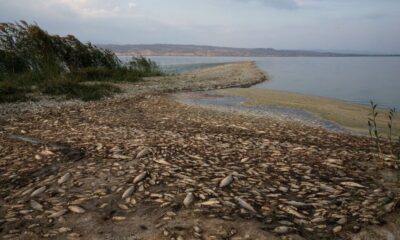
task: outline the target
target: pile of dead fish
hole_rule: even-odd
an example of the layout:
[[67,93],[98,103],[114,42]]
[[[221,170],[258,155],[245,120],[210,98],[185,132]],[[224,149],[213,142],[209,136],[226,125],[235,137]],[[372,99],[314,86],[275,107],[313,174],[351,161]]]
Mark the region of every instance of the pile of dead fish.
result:
[[[358,230],[366,224],[379,224],[387,213],[394,211],[400,198],[379,183],[367,163],[371,161],[370,149],[366,139],[332,134],[319,129],[301,128],[264,120],[209,113],[203,110],[177,106],[161,97],[150,97],[134,104],[127,102],[100,108],[95,104],[84,109],[50,110],[45,114],[8,123],[0,137],[1,206],[0,213],[1,236],[12,238],[28,231],[43,237],[53,237],[64,233],[70,237],[79,236],[71,226],[60,227],[59,223],[67,220],[71,216],[93,212],[102,213],[106,220],[120,222],[132,217],[139,208],[149,205],[168,210],[160,222],[169,222],[180,211],[189,210],[207,217],[229,220],[242,219],[252,219],[265,223],[265,229],[280,235],[294,233],[305,237],[324,238]],[[63,162],[62,153],[44,144],[33,144],[9,138],[7,134],[22,133],[52,142],[62,141],[86,151],[84,158],[74,162]]]

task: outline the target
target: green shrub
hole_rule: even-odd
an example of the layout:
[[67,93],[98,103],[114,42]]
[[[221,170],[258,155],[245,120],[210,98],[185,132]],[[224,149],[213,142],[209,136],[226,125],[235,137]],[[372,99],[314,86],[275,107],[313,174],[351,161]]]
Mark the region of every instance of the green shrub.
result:
[[35,100],[31,97],[27,96],[27,95],[30,91],[28,88],[15,86],[15,84],[8,82],[2,81],[4,82],[0,82],[0,103],[11,102],[20,102],[22,101]]
[[102,98],[111,96],[115,93],[122,92],[119,88],[114,86],[110,84],[103,83],[99,84],[87,85],[73,82],[69,81],[63,82],[53,82],[55,83],[44,85],[43,92],[50,95],[65,95],[67,99],[71,99],[76,98],[85,101],[97,100]]
[[128,66],[130,70],[135,71],[142,77],[157,76],[161,76],[162,72],[160,68],[156,63],[149,59],[147,59],[142,56],[138,57],[132,57],[131,61],[128,62]]
[[134,58],[127,64],[123,64],[113,52],[98,48],[90,43],[84,44],[70,34],[64,37],[56,35],[50,35],[35,24],[29,24],[24,21],[13,23],[0,23],[0,102],[26,100],[30,99],[27,95],[33,89],[52,95],[64,95],[68,98],[78,98],[84,100],[94,100],[121,91],[114,86],[109,84],[84,85],[79,82],[97,81],[102,82],[135,82],[144,77],[163,75],[160,68],[152,61],[143,57]]

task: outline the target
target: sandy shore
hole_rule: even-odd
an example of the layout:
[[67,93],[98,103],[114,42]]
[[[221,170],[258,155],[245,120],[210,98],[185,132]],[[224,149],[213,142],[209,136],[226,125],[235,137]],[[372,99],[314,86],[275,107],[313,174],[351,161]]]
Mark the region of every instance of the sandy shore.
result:
[[[371,108],[367,106],[347,102],[333,99],[299,94],[273,90],[249,88],[232,88],[217,91],[215,93],[227,96],[237,96],[248,98],[244,105],[251,106],[272,106],[285,107],[304,110],[324,119],[335,122],[348,129],[359,133],[368,134],[368,127],[367,122]],[[387,124],[388,122],[388,111],[384,109],[377,109],[380,113],[377,118],[378,125],[381,133],[386,135],[388,132]],[[393,134],[400,137],[400,119],[395,117],[393,124]]]
[[[262,80],[263,74],[251,63],[240,63],[201,71],[187,75],[179,81],[172,78],[170,84],[164,81],[166,88],[159,87],[155,78],[139,85],[135,94],[135,86],[126,86],[127,94],[102,101],[47,107],[43,104],[34,111],[25,111],[2,119],[0,131],[0,236],[5,239],[234,239],[380,239],[387,236],[400,237],[399,202],[400,197],[398,165],[387,148],[383,148],[385,161],[377,161],[374,147],[368,138],[334,133],[320,128],[291,124],[267,118],[228,113],[180,104],[167,94],[161,94],[196,85],[196,90],[208,89],[207,81],[214,82],[214,87],[238,86]],[[218,78],[204,77],[217,74]],[[195,78],[205,80],[198,83]]]

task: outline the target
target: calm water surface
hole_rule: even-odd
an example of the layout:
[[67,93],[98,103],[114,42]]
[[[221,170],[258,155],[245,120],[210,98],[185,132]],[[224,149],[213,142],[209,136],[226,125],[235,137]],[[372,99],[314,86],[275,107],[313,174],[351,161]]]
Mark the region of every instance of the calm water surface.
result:
[[256,58],[234,57],[177,57],[151,57],[151,59],[157,62],[164,68],[169,71],[181,72],[187,70],[210,66],[210,64],[250,60],[255,61],[257,65],[269,75],[271,80],[254,86],[256,88],[280,90],[333,98],[364,104],[368,104],[370,100],[373,100],[383,107],[393,107],[400,108],[400,57],[344,57],[332,58],[310,57],[264,57]]

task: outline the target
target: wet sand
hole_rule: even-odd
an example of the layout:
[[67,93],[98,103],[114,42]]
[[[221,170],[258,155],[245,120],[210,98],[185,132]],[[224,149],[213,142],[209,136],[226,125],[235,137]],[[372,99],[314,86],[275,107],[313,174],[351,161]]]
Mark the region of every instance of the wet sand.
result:
[[[214,93],[226,96],[230,96],[245,97],[246,99],[242,104],[246,106],[259,106],[263,107],[267,106],[272,107],[284,107],[294,109],[298,109],[306,111],[315,115],[322,119],[334,122],[352,131],[364,134],[368,134],[368,127],[367,122],[370,111],[370,107],[358,104],[351,103],[334,99],[313,96],[309,96],[281,91],[250,88],[233,88],[216,91]],[[377,120],[380,133],[385,135],[389,132],[387,126],[388,120],[388,111],[384,109],[379,109],[380,114],[378,116]],[[396,136],[400,136],[400,120],[398,117],[394,119],[393,128],[393,132]]]

